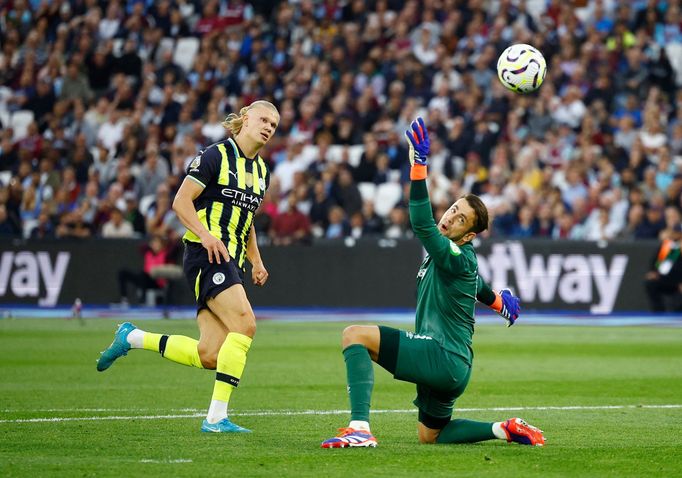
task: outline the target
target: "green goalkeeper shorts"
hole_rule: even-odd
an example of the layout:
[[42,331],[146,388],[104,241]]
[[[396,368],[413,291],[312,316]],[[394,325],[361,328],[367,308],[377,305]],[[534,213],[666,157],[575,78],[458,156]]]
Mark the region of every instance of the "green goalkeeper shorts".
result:
[[430,337],[388,327],[380,326],[380,347],[377,363],[390,372],[397,379],[417,384],[417,396],[414,403],[423,414],[440,419],[449,419],[453,411],[455,401],[464,391],[471,375],[471,366],[461,357],[443,349],[438,342]]

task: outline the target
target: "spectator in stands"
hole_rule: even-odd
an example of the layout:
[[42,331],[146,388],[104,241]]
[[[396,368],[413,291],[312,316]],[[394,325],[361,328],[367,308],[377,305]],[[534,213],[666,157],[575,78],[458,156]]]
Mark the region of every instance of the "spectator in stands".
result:
[[388,223],[384,231],[384,237],[391,239],[404,239],[412,236],[407,211],[402,207],[395,207],[389,212]]
[[635,229],[635,238],[640,239],[653,239],[658,238],[660,232],[664,229],[665,225],[663,215],[663,208],[659,205],[651,205],[645,209],[645,216],[641,224]]
[[24,108],[33,112],[34,116],[39,122],[39,124],[45,119],[46,115],[52,112],[57,100],[54,91],[52,80],[48,77],[44,77],[37,81],[35,94],[28,99],[24,106]]
[[310,241],[311,227],[309,217],[298,210],[297,203],[298,205],[296,194],[292,192],[287,197],[287,207],[285,211],[279,213],[274,219],[269,232],[272,244],[277,245],[305,244]]
[[164,288],[165,282],[163,279],[154,280],[151,276],[151,272],[154,267],[161,266],[165,264],[171,263],[170,258],[172,255],[172,251],[161,236],[153,235],[148,242],[140,248],[140,252],[143,258],[143,265],[142,270],[121,269],[118,273],[118,277],[119,291],[121,299],[121,304],[125,306],[129,303],[129,292],[128,285],[131,284],[135,287],[133,291],[136,297],[136,302],[143,302],[148,290]]
[[126,205],[126,209],[123,212],[125,220],[132,225],[135,236],[143,236],[146,230],[145,219],[138,207],[137,197],[133,191],[128,191],[124,193],[124,197]]
[[665,227],[660,231],[659,235],[659,239],[663,240],[671,238],[675,236],[679,225],[682,224],[682,215],[679,208],[674,205],[668,205],[664,211],[664,215]]
[[383,235],[384,229],[384,221],[375,211],[374,206],[374,202],[368,200],[363,203],[362,213],[363,217],[363,236],[379,236]]
[[681,252],[682,240],[682,224],[678,223],[669,233],[669,237],[663,240],[660,244],[650,270],[645,277],[645,286],[651,309],[655,312],[682,312],[682,256]]
[[[274,175],[283,177],[282,192],[271,202],[284,204],[289,190],[303,191],[297,174],[306,169],[315,180],[323,179],[325,197],[298,199],[303,213],[326,230],[328,214],[314,205],[340,203],[349,218],[363,207],[351,191],[360,180],[380,184],[396,179],[408,183],[408,169],[401,131],[424,108],[433,132],[434,169],[450,180],[449,187],[434,182],[434,193],[458,196],[453,191],[489,192],[496,160],[504,172],[500,189],[509,206],[494,217],[494,235],[505,236],[513,229],[504,221],[528,205],[537,228],[532,237],[544,236],[551,227],[560,236],[582,237],[590,210],[596,206],[594,188],[643,188],[647,201],[662,192],[667,203],[681,207],[682,178],[676,179],[682,148],[682,96],[679,61],[665,53],[675,51],[681,39],[678,2],[621,2],[617,9],[602,3],[570,9],[539,1],[534,9],[486,1],[472,10],[465,1],[445,7],[433,2],[349,2],[344,8],[332,3],[310,13],[306,2],[274,2],[266,13],[243,2],[163,2],[131,2],[87,9],[77,2],[65,2],[55,11],[36,6],[38,2],[10,1],[5,8],[6,28],[0,27],[0,87],[10,95],[0,94],[0,172],[9,172],[20,184],[43,159],[52,162],[58,183],[43,180],[32,192],[23,187],[28,200],[49,203],[50,222],[59,223],[59,210],[66,206],[58,182],[63,169],[73,167],[81,190],[93,179],[100,184],[94,198],[101,202],[114,181],[130,191],[130,177],[137,177],[136,189],[148,185],[145,152],[154,147],[169,166],[163,180],[173,192],[181,181],[188,163],[212,140],[216,120],[260,96],[273,96],[283,105],[280,126],[271,143]],[[495,57],[508,43],[531,43],[544,53],[550,72],[537,96],[509,94],[495,78]],[[589,201],[570,221],[553,204],[551,213],[531,201],[549,185],[561,187],[568,206]],[[187,72],[174,62],[179,39],[193,32],[201,37],[199,49]],[[611,224],[635,205],[628,198],[608,205]],[[362,149],[360,165],[344,151],[338,165],[334,145]],[[14,113],[21,108],[33,112],[33,123],[14,125]],[[85,223],[101,226],[108,218],[108,199],[93,222],[84,216]],[[297,138],[290,155],[284,149],[288,138]],[[155,189],[135,190],[137,202]],[[349,185],[342,171],[354,164]],[[597,159],[603,156],[612,164],[611,172]],[[624,236],[634,235],[635,225],[630,224]],[[173,230],[171,216],[164,227]],[[116,207],[126,208],[121,196]]]
[[164,227],[163,225],[167,215],[172,213],[171,206],[170,191],[166,183],[157,185],[155,201],[150,207],[146,215],[146,230],[148,235],[161,234],[162,236]]
[[378,171],[377,165],[379,153],[379,144],[371,133],[364,134],[363,142],[364,150],[360,158],[359,164],[355,167],[352,168],[352,175],[355,183],[366,182],[373,182]]
[[86,103],[90,101],[94,96],[93,92],[90,87],[87,79],[79,70],[79,65],[75,60],[71,60],[67,67],[67,71],[61,86],[60,100],[73,100],[78,99]]
[[134,237],[134,231],[131,223],[125,220],[122,211],[117,208],[113,208],[110,214],[109,220],[103,225],[101,234],[103,238],[130,238]]
[[20,226],[17,221],[13,220],[8,213],[6,205],[4,203],[0,203],[0,236],[4,237],[9,236],[21,236],[21,231]]
[[532,237],[535,233],[536,225],[534,219],[533,211],[529,205],[523,205],[518,212],[517,220],[511,231],[510,237],[519,239]]
[[59,218],[59,222],[56,228],[55,234],[57,238],[61,239],[72,238],[77,238],[81,239],[90,237],[92,233],[91,227],[86,223],[85,224],[82,214],[77,209],[76,211],[63,213]]
[[37,223],[34,228],[30,231],[29,237],[32,239],[50,239],[55,237],[55,231],[54,224],[52,223],[50,214],[46,211],[41,211],[41,213],[39,214]]
[[326,229],[324,237],[328,239],[340,239],[346,237],[350,234],[350,228],[345,211],[340,206],[334,205],[329,209],[328,218],[328,225]]
[[151,144],[146,148],[144,161],[135,181],[137,197],[142,197],[153,194],[158,190],[159,186],[165,182],[169,175],[169,166],[167,160],[159,154],[158,148],[156,144]]
[[347,215],[351,215],[361,210],[362,208],[362,197],[356,183],[354,183],[351,171],[345,167],[341,167],[336,180],[333,185],[331,193],[337,204],[341,206]]

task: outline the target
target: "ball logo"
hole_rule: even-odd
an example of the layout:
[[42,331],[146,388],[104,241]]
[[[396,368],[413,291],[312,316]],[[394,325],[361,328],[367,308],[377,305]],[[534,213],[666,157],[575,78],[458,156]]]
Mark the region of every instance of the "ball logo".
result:
[[222,284],[225,280],[225,274],[220,272],[214,274],[212,279],[214,283],[214,284],[218,285]]

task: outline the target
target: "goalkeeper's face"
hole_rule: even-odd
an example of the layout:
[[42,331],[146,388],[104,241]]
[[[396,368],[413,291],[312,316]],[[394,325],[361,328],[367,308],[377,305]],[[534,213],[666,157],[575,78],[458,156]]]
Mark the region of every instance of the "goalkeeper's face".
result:
[[452,205],[442,216],[438,224],[438,228],[440,233],[454,242],[459,245],[472,240],[477,234],[471,231],[474,225],[476,217],[476,213],[465,198],[461,198]]

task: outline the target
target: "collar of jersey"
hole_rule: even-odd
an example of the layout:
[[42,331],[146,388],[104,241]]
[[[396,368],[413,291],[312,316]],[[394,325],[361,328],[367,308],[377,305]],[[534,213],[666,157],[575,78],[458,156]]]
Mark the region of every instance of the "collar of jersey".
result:
[[248,158],[243,152],[239,146],[233,138],[228,138],[228,141],[232,146],[237,157],[240,157],[254,161],[256,161],[259,159],[259,155],[256,155],[256,158]]

